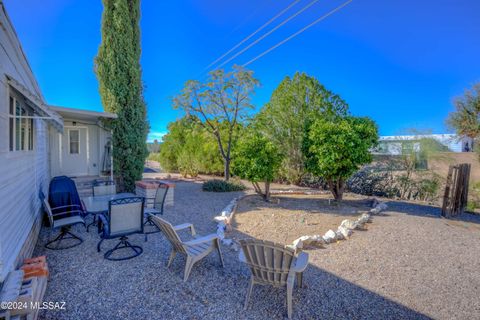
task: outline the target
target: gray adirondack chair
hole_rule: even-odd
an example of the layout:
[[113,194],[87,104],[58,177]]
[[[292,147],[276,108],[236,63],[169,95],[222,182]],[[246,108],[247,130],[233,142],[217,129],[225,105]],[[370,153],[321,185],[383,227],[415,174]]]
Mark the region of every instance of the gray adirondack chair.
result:
[[[197,237],[193,224],[189,223],[185,223],[180,225],[174,226],[158,216],[151,214],[150,217],[151,221],[159,228],[171,244],[172,246],[172,250],[168,262],[167,267],[171,267],[170,266],[177,253],[180,253],[186,255],[186,264],[184,274],[184,282],[186,282],[194,264],[215,250],[217,250],[221,262],[222,268],[224,265],[222,254],[220,248],[220,242],[218,237],[216,234],[212,234],[201,237]],[[177,231],[181,230],[190,228],[191,233],[195,238],[194,240],[183,242],[177,233]]]
[[242,250],[239,255],[240,260],[248,265],[251,271],[251,278],[245,301],[244,309],[247,309],[252,290],[254,284],[269,285],[280,287],[287,287],[287,306],[288,318],[292,317],[292,297],[295,278],[297,278],[298,284],[301,287],[303,283],[303,272],[306,268],[308,264],[308,254],[302,251],[297,257],[294,250],[285,246],[268,241],[248,239],[249,240],[240,240]]

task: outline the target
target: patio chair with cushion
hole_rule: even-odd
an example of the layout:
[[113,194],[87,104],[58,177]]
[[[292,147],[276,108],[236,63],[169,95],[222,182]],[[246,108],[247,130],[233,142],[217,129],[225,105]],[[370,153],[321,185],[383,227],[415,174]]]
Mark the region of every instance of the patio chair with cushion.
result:
[[[151,219],[159,228],[171,244],[172,250],[168,262],[167,267],[171,267],[170,266],[177,253],[185,254],[186,258],[186,264],[184,274],[184,282],[186,282],[194,264],[215,250],[218,252],[222,267],[224,266],[222,254],[220,248],[220,242],[218,237],[216,234],[212,234],[202,237],[197,237],[195,231],[194,226],[190,223],[186,223],[176,226],[172,226],[170,223],[159,217],[154,215],[150,215]],[[182,241],[177,232],[177,231],[181,230],[189,228],[191,232],[191,235],[196,239],[189,241]]]
[[144,214],[145,220],[144,222],[145,226],[153,226],[154,230],[149,230],[144,232],[145,234],[145,241],[147,241],[147,235],[150,234],[159,232],[160,230],[151,220],[150,215],[163,215],[164,211],[164,206],[166,197],[169,189],[169,185],[165,183],[158,183],[158,184],[154,198],[146,198],[146,205],[152,204],[151,208],[146,207],[144,210]]
[[239,256],[240,260],[248,265],[251,271],[251,278],[245,301],[244,309],[247,309],[248,304],[254,284],[269,285],[287,288],[287,300],[288,318],[292,317],[292,296],[295,279],[296,278],[300,287],[302,287],[303,277],[303,272],[306,268],[308,264],[308,254],[302,251],[297,257],[294,250],[285,246],[268,241],[248,239],[249,240],[240,240],[242,250]]
[[[60,234],[55,239],[50,241],[45,244],[45,247],[52,250],[58,250],[72,248],[79,245],[83,242],[83,239],[71,232],[71,226],[78,224],[83,224],[85,227],[85,222],[83,218],[84,212],[83,208],[78,205],[66,205],[58,207],[51,207],[47,199],[41,191],[40,194],[40,198],[44,209],[47,214],[51,229],[53,230],[60,229]],[[64,246],[60,246],[61,243],[70,242],[71,239],[76,240],[71,244]],[[53,246],[54,242],[57,245]]]
[[[104,255],[105,259],[118,261],[130,259],[140,255],[143,251],[142,247],[132,245],[128,240],[128,236],[137,233],[143,233],[143,215],[144,197],[128,197],[109,201],[109,209],[107,213],[98,215],[101,222],[99,229],[101,233],[101,239],[97,246],[97,251],[100,252],[102,242],[106,239],[114,239],[119,238],[119,242],[114,248],[107,251]],[[133,251],[131,255],[116,257],[113,256],[116,251],[123,249],[129,249]]]

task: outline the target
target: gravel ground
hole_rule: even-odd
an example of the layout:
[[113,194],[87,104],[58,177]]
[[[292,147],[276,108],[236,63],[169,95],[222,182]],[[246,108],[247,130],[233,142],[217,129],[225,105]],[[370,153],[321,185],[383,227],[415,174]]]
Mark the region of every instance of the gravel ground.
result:
[[287,245],[291,245],[294,240],[305,235],[323,234],[330,229],[336,231],[342,220],[347,219],[357,220],[358,216],[369,211],[371,207],[371,200],[354,197],[347,195],[340,204],[332,201],[330,195],[276,195],[271,197],[271,202],[265,202],[262,197],[255,195],[244,198],[240,201],[233,219],[234,234],[230,237],[237,239],[242,239],[248,237],[259,238]]
[[[304,276],[306,287],[295,289],[293,317],[297,319],[474,319],[480,316],[480,218],[466,215],[460,220],[440,220],[438,208],[392,201],[384,215],[375,217],[368,230],[355,232],[351,239],[321,249],[309,251],[311,263]],[[254,288],[249,310],[243,311],[243,303],[249,276],[248,268],[238,262],[237,253],[229,248],[223,248],[225,268],[220,267],[218,257],[214,253],[195,265],[187,283],[182,282],[184,257],[177,257],[170,269],[165,268],[169,252],[169,244],[160,233],[151,235],[146,244],[141,235],[129,237],[132,243],[141,245],[144,250],[143,254],[131,260],[116,262],[104,260],[102,254],[96,252],[97,235],[92,228],[88,234],[79,226],[74,230],[86,240],[78,247],[61,251],[52,251],[42,248],[50,231],[43,229],[34,254],[47,254],[51,275],[44,301],[66,301],[66,311],[42,311],[40,318],[45,319],[281,319],[286,318],[285,290],[258,286]],[[193,222],[200,235],[215,231],[215,223],[210,219],[233,198],[242,193],[203,193],[199,183],[178,182],[175,192],[175,209],[167,208],[165,218],[173,223]],[[116,244],[115,240],[106,240],[103,245],[104,251]]]

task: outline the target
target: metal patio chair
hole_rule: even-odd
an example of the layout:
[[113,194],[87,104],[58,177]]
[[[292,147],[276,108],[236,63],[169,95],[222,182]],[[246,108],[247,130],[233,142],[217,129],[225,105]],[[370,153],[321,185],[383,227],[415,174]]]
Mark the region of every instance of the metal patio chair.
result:
[[[97,251],[100,252],[102,242],[106,239],[114,239],[118,238],[120,241],[115,247],[107,251],[104,255],[105,259],[117,261],[130,259],[140,255],[143,251],[142,247],[133,245],[128,240],[128,236],[134,234],[143,233],[143,221],[144,197],[129,197],[109,201],[109,211],[105,214],[99,214],[98,216],[101,222],[101,226],[99,228],[101,232],[101,239],[97,246]],[[131,255],[120,257],[112,257],[113,253],[122,249],[129,249],[133,251]]]
[[[95,180],[92,187],[93,196],[99,196],[112,195],[116,194],[116,186],[114,181],[110,180]],[[99,213],[89,213],[93,215],[93,221],[87,225],[87,233],[88,231],[90,226],[94,225],[96,223],[97,219],[97,214]]]
[[[83,242],[83,239],[71,232],[71,226],[78,224],[82,224],[86,227],[84,219],[83,220],[84,211],[82,207],[78,205],[68,205],[52,208],[47,199],[41,191],[40,193],[40,197],[43,207],[47,214],[52,230],[60,229],[60,234],[55,239],[50,241],[45,244],[45,247],[52,250],[58,250],[72,248],[79,245]],[[65,246],[59,246],[63,241],[72,239],[75,240],[73,244]],[[54,242],[58,245],[53,246]]]
[[164,210],[165,200],[169,190],[169,185],[165,183],[158,183],[158,184],[154,198],[146,198],[146,205],[152,204],[152,208],[144,208],[144,226],[152,226],[156,229],[152,231],[145,231],[145,241],[147,241],[148,234],[157,233],[161,230],[151,221],[150,215],[164,215]]
[[93,196],[97,196],[110,195],[116,194],[116,186],[114,181],[110,180],[96,180],[93,185]]

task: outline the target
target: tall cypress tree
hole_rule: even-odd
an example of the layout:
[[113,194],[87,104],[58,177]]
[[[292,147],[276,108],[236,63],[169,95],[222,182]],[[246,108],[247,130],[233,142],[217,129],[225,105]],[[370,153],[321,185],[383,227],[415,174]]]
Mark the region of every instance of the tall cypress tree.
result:
[[105,111],[116,113],[119,118],[112,122],[113,140],[114,172],[121,191],[133,191],[135,187],[135,181],[141,179],[145,159],[147,155],[146,138],[148,131],[148,125],[146,119],[146,108],[143,96],[143,88],[141,77],[140,55],[141,55],[139,22],[140,18],[140,0],[103,0],[104,9],[102,17],[102,41],[95,62],[95,70],[99,83],[99,89],[101,98]]

